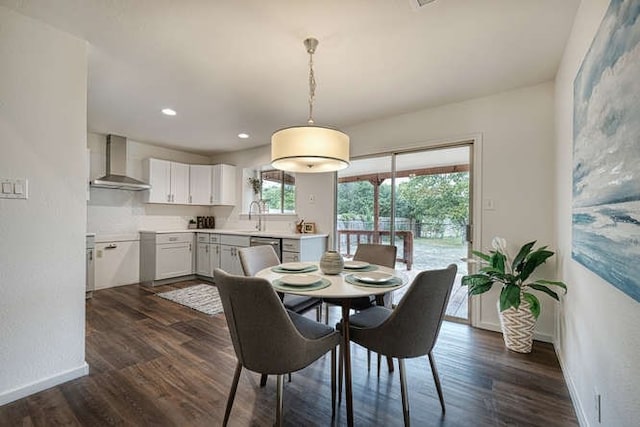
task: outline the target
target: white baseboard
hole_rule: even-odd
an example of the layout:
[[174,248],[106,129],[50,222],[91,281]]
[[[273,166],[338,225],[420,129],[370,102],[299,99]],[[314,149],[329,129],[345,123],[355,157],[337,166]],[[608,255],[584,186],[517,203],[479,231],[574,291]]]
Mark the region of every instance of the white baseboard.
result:
[[89,366],[85,361],[81,366],[57,374],[12,390],[0,393],[0,406],[28,396],[43,390],[53,387],[57,385],[89,374]]
[[570,395],[578,420],[580,426],[589,427],[590,423],[579,398],[578,393],[572,378],[569,374],[569,370],[565,366],[561,353],[558,351],[558,347],[554,344],[554,349],[560,365],[562,373],[568,388]]
[[[481,322],[474,326],[476,327],[497,332],[502,332],[500,324],[493,323],[487,322]],[[538,332],[534,332],[534,340],[550,343],[554,343],[554,338],[552,335],[544,334]]]

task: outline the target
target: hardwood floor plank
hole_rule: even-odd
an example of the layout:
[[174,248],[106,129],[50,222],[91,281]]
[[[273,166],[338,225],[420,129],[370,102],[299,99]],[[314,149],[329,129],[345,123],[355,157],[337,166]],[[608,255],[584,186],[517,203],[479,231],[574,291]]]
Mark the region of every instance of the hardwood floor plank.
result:
[[[194,280],[176,284],[150,288],[135,285],[96,291],[93,300],[87,302],[87,320],[86,359],[90,366],[89,375],[0,407],[0,425],[15,426],[75,425],[84,426],[128,425],[135,426],[208,426],[221,424],[236,362],[224,314],[209,316],[158,297],[154,293],[201,283]],[[524,355],[506,351],[501,334],[471,328],[467,325],[445,322],[434,350],[448,413],[443,417],[427,358],[408,359],[406,363],[412,425],[424,426],[577,426],[577,419],[553,348],[550,344],[535,342],[532,354]],[[378,379],[375,365],[367,372],[365,349],[352,344],[354,416],[356,426],[400,426],[403,420],[398,370],[390,374],[384,366]],[[293,426],[346,426],[344,400],[333,420],[331,416],[330,361],[326,355],[307,368],[293,374],[293,381],[284,383],[284,425]],[[230,426],[271,426],[275,418],[275,377],[271,377],[264,388],[259,387],[259,375],[243,369],[231,417]],[[333,309],[330,324],[335,324],[339,311]]]

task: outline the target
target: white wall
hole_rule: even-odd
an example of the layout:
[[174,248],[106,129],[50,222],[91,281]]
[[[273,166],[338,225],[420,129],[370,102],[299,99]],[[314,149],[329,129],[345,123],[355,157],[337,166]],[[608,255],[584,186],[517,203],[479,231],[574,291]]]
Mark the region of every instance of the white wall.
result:
[[640,353],[640,304],[571,259],[571,212],[572,190],[573,81],[609,4],[608,0],[582,0],[556,79],[556,132],[557,142],[556,215],[561,276],[569,285],[569,292],[559,313],[559,327],[556,346],[576,407],[582,425],[598,425],[593,402],[595,389],[602,395],[602,426],[637,426],[640,419],[640,365],[637,358]]
[[[494,235],[506,238],[512,251],[527,241],[535,240],[552,248],[556,246],[553,219],[553,187],[554,183],[553,152],[554,131],[553,104],[554,87],[552,81],[543,84],[398,116],[344,129],[351,137],[351,155],[356,156],[413,147],[425,147],[449,141],[462,141],[478,135],[482,139],[481,165],[481,197],[493,199],[496,210],[481,210],[480,240],[474,243],[476,248],[487,249]],[[498,287],[481,297],[477,316],[481,327],[499,330],[499,321],[496,306]],[[541,294],[542,310],[536,329],[538,338],[550,341],[554,333],[555,300]],[[546,278],[553,278],[554,268],[553,259],[539,271]]]
[[85,303],[85,247],[86,213],[85,190],[86,152],[87,47],[85,42],[0,6],[0,136],[0,176],[4,178],[25,178],[29,180],[29,200],[0,200],[0,405],[87,373],[88,369],[84,361]]

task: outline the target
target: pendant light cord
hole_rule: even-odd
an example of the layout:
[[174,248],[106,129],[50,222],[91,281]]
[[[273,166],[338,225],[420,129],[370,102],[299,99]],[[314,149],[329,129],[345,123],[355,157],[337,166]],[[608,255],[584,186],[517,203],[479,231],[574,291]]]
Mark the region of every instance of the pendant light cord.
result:
[[309,111],[308,124],[314,124],[313,115],[313,104],[315,95],[316,83],[315,76],[313,68],[313,57],[314,49],[308,50],[310,58],[309,59],[309,70],[310,68],[309,75]]

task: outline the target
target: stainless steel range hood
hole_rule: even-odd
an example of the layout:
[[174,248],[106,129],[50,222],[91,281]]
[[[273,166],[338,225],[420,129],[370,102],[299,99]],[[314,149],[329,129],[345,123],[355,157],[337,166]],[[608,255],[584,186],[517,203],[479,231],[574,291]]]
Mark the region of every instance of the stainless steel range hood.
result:
[[114,135],[107,135],[106,152],[106,175],[91,182],[91,186],[97,188],[103,188],[137,191],[151,189],[150,185],[136,179],[126,176],[127,152],[127,141],[125,137]]

